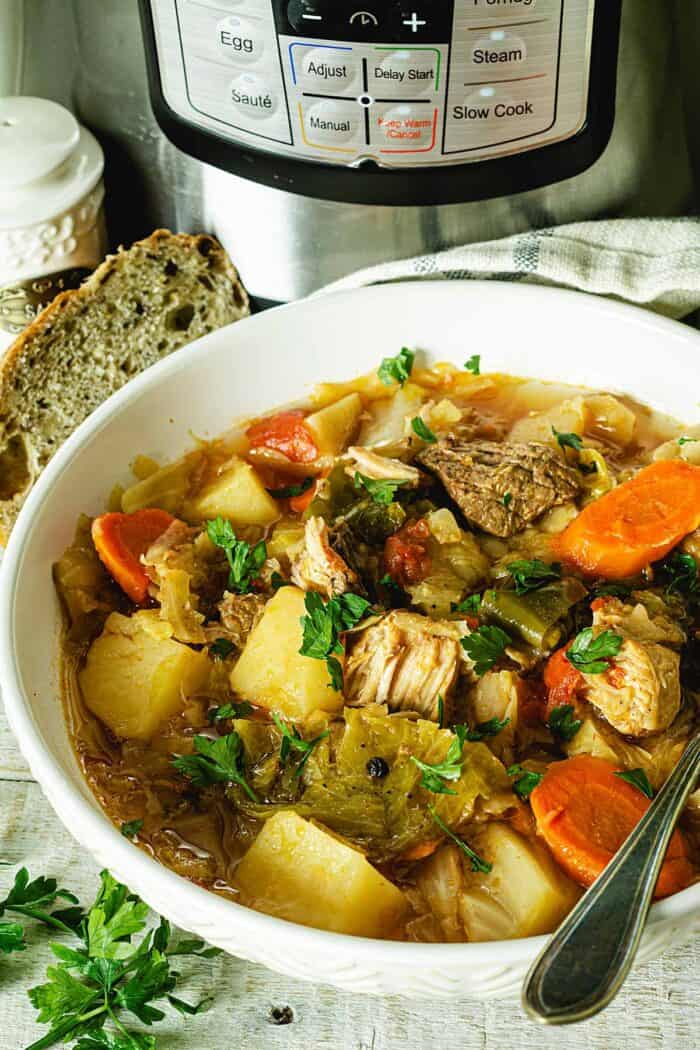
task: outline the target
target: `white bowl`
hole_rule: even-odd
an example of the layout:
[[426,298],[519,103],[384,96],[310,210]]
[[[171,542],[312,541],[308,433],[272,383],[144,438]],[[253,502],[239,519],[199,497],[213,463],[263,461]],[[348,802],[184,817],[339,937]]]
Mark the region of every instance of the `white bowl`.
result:
[[[236,416],[254,414],[304,396],[316,380],[345,380],[373,368],[404,345],[419,348],[431,359],[461,363],[480,352],[484,368],[628,392],[689,423],[698,422],[698,370],[700,335],[680,325],[627,306],[558,290],[480,282],[430,282],[377,287],[306,301],[260,315],[203,338],[137,377],[93,414],[60,450],[41,477],[19,517],[5,555],[0,586],[0,683],[10,723],[33,773],[62,822],[88,851],[166,918],[227,951],[290,975],[361,992],[429,997],[500,996],[514,992],[545,938],[480,944],[438,945],[386,942],[317,931],[263,915],[217,897],[168,870],[125,839],[105,817],[84,782],[67,736],[59,696],[57,665],[58,606],[50,568],[71,539],[78,514],[99,512],[116,480],[127,480],[129,464],[139,452],[161,460],[175,458],[191,445],[191,434],[207,437],[221,433]],[[700,926],[700,884],[654,906],[639,958],[646,959]]]

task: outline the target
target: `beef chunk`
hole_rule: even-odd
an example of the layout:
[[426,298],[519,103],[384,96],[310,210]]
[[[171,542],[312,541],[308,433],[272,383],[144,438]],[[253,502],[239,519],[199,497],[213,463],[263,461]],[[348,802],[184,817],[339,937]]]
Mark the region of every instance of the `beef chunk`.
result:
[[451,497],[469,522],[495,536],[508,537],[520,531],[529,523],[553,507],[575,498],[580,487],[576,470],[565,463],[557,450],[538,443],[514,443],[468,442],[452,434],[419,453],[417,462],[438,477]]

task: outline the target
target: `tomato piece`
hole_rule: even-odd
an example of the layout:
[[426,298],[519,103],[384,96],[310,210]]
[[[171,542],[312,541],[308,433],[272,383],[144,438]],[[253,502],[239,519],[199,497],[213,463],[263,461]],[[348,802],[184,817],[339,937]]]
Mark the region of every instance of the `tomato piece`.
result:
[[319,451],[312,433],[304,422],[305,414],[302,410],[289,410],[260,420],[247,428],[246,435],[252,448],[267,448],[280,452],[294,463],[311,463],[319,457]]
[[403,587],[421,582],[429,574],[431,563],[426,544],[430,536],[430,530],[426,519],[419,519],[418,521],[404,525],[397,533],[386,540],[384,552],[385,570],[397,584]]
[[547,690],[547,712],[551,713],[554,708],[564,705],[572,704],[578,690],[584,683],[583,675],[568,660],[566,653],[572,642],[568,645],[556,651],[549,659],[544,670],[544,683]]
[[547,699],[547,691],[545,685],[539,681],[529,680],[522,680],[519,684],[518,698],[519,716],[523,723],[530,727],[545,723],[547,719],[548,708]]
[[91,530],[92,537],[97,553],[108,572],[131,599],[138,604],[143,604],[147,599],[150,580],[140,559],[154,541],[166,531],[175,519],[167,512],[154,508],[147,508],[129,514],[115,512],[103,514],[94,519]]

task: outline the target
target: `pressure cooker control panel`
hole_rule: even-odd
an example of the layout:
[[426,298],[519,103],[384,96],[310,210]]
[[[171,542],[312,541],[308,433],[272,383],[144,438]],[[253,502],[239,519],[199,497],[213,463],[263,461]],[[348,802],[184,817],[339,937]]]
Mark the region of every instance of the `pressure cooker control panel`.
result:
[[341,165],[420,166],[457,164],[526,151],[575,136],[586,123],[594,0],[418,0],[380,3],[369,0],[150,0],[159,73],[164,99],[178,118],[234,142],[301,159]]

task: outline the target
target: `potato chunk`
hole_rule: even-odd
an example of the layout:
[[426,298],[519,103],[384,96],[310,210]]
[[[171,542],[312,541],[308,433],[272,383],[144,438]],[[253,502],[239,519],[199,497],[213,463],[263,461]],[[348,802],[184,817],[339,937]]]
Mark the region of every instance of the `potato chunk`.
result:
[[265,527],[280,518],[280,511],[275,501],[268,493],[254,468],[245,461],[236,459],[216,479],[204,488],[189,506],[189,516],[199,520],[212,519],[219,515],[231,521],[233,525],[254,525]]
[[295,587],[282,587],[267,604],[262,618],[250,635],[242,654],[231,674],[231,684],[234,691],[245,699],[259,706],[276,711],[295,721],[302,721],[315,710],[336,711],[342,707],[342,695],[331,688],[330,677],[324,661],[299,654],[303,638],[300,620],[305,612],[303,591]]
[[129,617],[114,612],[108,617],[103,631],[89,649],[85,668],[79,674],[79,683],[87,706],[117,737],[147,740],[153,737],[161,725],[181,709],[186,698],[203,686],[209,672],[208,658],[204,652],[197,652],[173,639],[170,625],[160,620],[156,611],[140,611]]
[[356,431],[363,408],[362,401],[358,393],[351,393],[345,397],[319,410],[306,418],[305,422],[314,437],[321,456],[336,457],[344,450]]
[[[493,822],[487,825],[472,844],[479,854],[494,866],[489,874],[468,872],[467,889],[460,900],[460,914],[468,939],[478,941],[532,936],[553,930],[568,912],[580,895],[578,888],[562,873],[543,846],[518,834],[505,824]],[[501,909],[496,922],[493,909],[484,907],[486,902],[497,904]]]
[[402,892],[371,866],[362,853],[318,826],[289,811],[282,811],[269,819],[241,862],[236,873],[236,882],[246,904],[266,913],[308,926],[359,936],[384,937],[394,933],[407,910],[407,902]]

